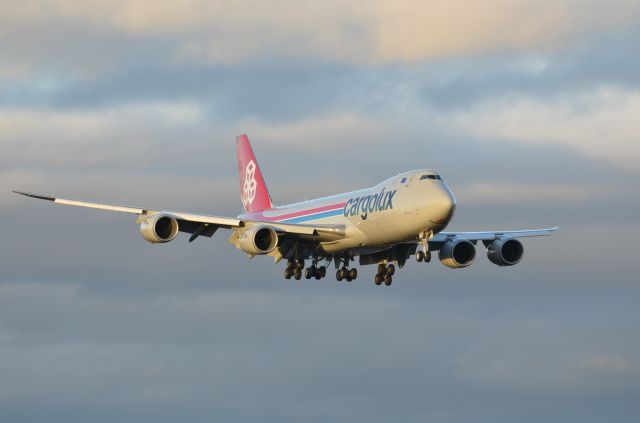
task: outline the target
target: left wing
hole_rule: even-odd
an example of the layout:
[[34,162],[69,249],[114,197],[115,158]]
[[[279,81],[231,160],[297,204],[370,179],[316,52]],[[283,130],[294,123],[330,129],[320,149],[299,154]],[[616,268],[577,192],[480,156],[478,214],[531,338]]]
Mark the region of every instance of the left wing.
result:
[[318,241],[333,240],[345,236],[345,228],[341,225],[306,225],[265,222],[217,216],[212,216],[181,212],[142,208],[72,200],[53,197],[18,191],[12,192],[32,198],[49,201],[59,204],[64,205],[103,210],[124,213],[135,214],[139,216],[139,222],[146,217],[161,213],[168,213],[175,217],[178,222],[180,232],[192,233],[191,242],[198,236],[204,236],[211,237],[218,228],[232,229],[243,227],[248,227],[259,224],[264,224],[273,228],[281,234],[307,237]]

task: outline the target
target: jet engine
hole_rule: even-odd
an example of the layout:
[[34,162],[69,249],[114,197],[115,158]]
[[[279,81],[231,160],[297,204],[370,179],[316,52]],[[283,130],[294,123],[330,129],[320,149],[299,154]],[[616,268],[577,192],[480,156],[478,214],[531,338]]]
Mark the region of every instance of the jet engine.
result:
[[462,239],[455,239],[448,241],[442,245],[439,251],[439,260],[446,266],[452,268],[461,268],[466,267],[472,264],[475,258],[476,250],[472,242]]
[[523,247],[520,241],[514,239],[504,238],[500,238],[490,243],[487,247],[488,249],[487,255],[489,260],[493,263],[499,266],[511,266],[520,262],[523,255]]
[[273,228],[265,226],[254,226],[243,232],[239,237],[238,241],[240,248],[248,254],[259,255],[268,254],[274,250],[278,244],[278,236]]
[[172,241],[177,235],[179,228],[178,222],[175,216],[167,213],[158,213],[145,218],[142,222],[140,228],[140,233],[144,239],[152,243],[164,243]]

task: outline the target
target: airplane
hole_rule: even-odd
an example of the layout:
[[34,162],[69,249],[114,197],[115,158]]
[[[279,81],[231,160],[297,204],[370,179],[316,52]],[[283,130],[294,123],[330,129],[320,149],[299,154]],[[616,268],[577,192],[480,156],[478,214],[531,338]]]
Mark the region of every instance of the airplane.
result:
[[[247,135],[243,134],[235,138],[241,197],[244,212],[235,218],[114,205],[57,198],[18,191],[14,193],[63,205],[97,209],[137,215],[141,236],[151,243],[166,243],[174,240],[179,232],[190,233],[189,243],[200,237],[212,237],[220,228],[232,230],[228,242],[252,257],[266,255],[274,258],[275,264],[286,259],[285,278],[300,280],[304,272],[305,279],[323,279],[333,261],[337,281],[350,282],[358,277],[358,270],[350,264],[358,256],[360,265],[378,265],[374,281],[376,285],[391,285],[396,270],[395,263],[401,269],[412,255],[419,262],[429,263],[436,251],[440,262],[450,268],[466,268],[474,262],[476,255],[476,246],[479,241],[486,247],[488,259],[497,266],[513,266],[522,260],[524,249],[519,238],[551,235],[559,227],[531,230],[472,232],[444,232],[454,214],[457,201],[441,175],[432,170],[421,169],[401,173],[370,188],[278,207],[274,205]],[[311,265],[304,269],[308,259]]]

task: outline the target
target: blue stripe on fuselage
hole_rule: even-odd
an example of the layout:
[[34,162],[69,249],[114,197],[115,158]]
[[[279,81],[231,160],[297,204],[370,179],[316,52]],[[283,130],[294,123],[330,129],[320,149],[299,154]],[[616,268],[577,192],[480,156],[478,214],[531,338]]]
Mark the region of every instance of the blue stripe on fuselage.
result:
[[300,223],[319,219],[336,216],[343,214],[343,210],[342,208],[335,210],[329,211],[311,215],[298,217],[279,221],[281,223]]

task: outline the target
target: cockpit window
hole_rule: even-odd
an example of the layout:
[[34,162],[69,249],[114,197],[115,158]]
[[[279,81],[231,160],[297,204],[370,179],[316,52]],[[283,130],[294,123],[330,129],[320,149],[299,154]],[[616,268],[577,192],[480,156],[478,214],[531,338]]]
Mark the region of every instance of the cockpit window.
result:
[[428,174],[430,175],[422,175],[420,178],[420,180],[430,179],[433,180],[441,180],[441,177],[438,175]]

